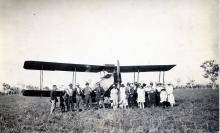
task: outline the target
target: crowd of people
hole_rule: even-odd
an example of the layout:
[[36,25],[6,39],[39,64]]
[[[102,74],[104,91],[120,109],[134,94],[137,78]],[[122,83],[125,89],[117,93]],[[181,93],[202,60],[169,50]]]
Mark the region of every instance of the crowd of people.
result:
[[143,109],[147,107],[156,106],[161,106],[164,108],[169,106],[173,107],[175,103],[173,92],[173,85],[170,83],[166,84],[158,83],[153,84],[152,81],[149,85],[145,84],[135,83],[127,83],[126,86],[123,84],[118,85],[114,83],[108,90],[104,90],[102,86],[98,82],[93,90],[89,85],[89,83],[85,83],[86,87],[82,88],[78,83],[74,88],[70,83],[68,88],[66,88],[63,94],[58,96],[54,93],[57,89],[57,85],[53,85],[50,95],[51,109],[50,114],[52,114],[55,110],[58,101],[60,104],[60,108],[62,112],[71,111],[78,111],[85,110],[93,108],[99,109],[100,108],[111,108],[115,109],[120,108],[126,109],[127,108],[134,108],[139,107],[137,108]]

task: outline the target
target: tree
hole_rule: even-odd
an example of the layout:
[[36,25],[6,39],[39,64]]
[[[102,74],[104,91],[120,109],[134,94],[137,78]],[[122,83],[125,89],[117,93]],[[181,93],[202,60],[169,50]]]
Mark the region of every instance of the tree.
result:
[[193,86],[195,85],[195,80],[190,80],[190,86],[193,90]]
[[200,67],[202,67],[204,71],[204,73],[203,77],[206,78],[210,79],[210,80],[212,84],[212,88],[214,89],[216,85],[216,83],[215,83],[218,77],[219,65],[217,64],[215,64],[214,60],[207,60],[209,61],[205,61]]
[[2,84],[4,92],[4,93],[8,93],[10,90],[11,86],[9,84],[5,83]]
[[195,81],[196,80],[191,80],[193,79],[189,80],[190,81],[186,83],[186,86],[192,89],[193,89],[193,88]]

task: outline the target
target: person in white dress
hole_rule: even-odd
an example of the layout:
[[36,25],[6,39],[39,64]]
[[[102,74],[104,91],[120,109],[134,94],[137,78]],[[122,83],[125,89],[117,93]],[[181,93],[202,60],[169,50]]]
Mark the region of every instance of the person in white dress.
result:
[[122,108],[125,109],[126,109],[126,108],[128,104],[127,96],[126,93],[126,89],[124,85],[125,84],[121,84],[120,91],[120,103]]
[[175,99],[173,93],[173,85],[170,83],[168,83],[166,87],[166,91],[168,96],[168,102],[170,103],[171,107],[173,107],[175,103]]
[[111,91],[110,95],[112,102],[112,104],[111,104],[114,110],[117,109],[118,105],[118,90],[116,86],[114,84],[113,87]]
[[145,92],[144,88],[139,85],[137,87],[137,95],[138,95],[137,99],[138,105],[140,109],[144,109],[145,97]]

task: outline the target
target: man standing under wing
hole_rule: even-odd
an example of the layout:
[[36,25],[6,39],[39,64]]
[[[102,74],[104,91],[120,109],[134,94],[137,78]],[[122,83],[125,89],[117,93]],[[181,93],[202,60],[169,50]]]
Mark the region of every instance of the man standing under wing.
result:
[[75,90],[76,88],[76,106],[75,106],[78,111],[82,110],[81,109],[82,97],[82,95],[83,93],[81,88],[77,82],[76,86]]
[[85,100],[86,108],[90,108],[92,103],[91,94],[92,90],[89,86],[89,83],[88,82],[85,84],[86,86],[84,89]]
[[55,95],[55,91],[57,90],[57,86],[55,84],[54,86],[53,84],[52,89],[50,93],[50,99],[51,97],[50,101],[51,103],[51,107],[50,114],[52,114],[55,110],[56,106],[56,102],[58,102],[57,97]]
[[103,109],[104,107],[105,109],[104,102],[104,96],[105,92],[103,88],[104,87],[101,87],[100,83],[97,83],[97,86],[94,91],[95,91],[97,104],[97,108],[99,109],[101,105]]
[[74,111],[74,107],[73,96],[74,91],[73,86],[72,84],[69,84],[69,95],[68,93],[69,97],[70,110]]
[[71,84],[69,84],[69,88],[66,89],[65,98],[65,102],[67,107],[67,111],[73,110],[72,111],[74,110],[73,105],[74,107],[73,102],[73,96],[72,98],[73,90],[73,85]]

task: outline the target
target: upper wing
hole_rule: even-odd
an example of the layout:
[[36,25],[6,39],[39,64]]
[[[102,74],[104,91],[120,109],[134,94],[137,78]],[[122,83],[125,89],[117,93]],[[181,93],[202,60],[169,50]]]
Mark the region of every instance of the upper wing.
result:
[[120,66],[120,72],[125,72],[123,73],[130,72],[147,72],[162,71],[167,71],[171,69],[175,66],[177,65],[140,65],[138,66]]
[[[117,69],[116,66],[102,65],[96,65],[78,64],[61,63],[51,62],[33,61],[25,61],[24,65],[24,69],[41,70],[58,71],[68,71],[87,72],[96,72],[105,71],[112,72]],[[145,72],[162,71],[167,71],[171,69],[177,65],[139,65],[135,66],[120,66],[120,72]]]
[[24,69],[41,70],[58,71],[69,71],[86,72],[92,72],[109,71],[113,71],[114,69],[114,67],[112,66],[107,66],[95,65],[79,64],[60,63],[53,62],[49,62],[33,61],[25,61],[24,65]]

